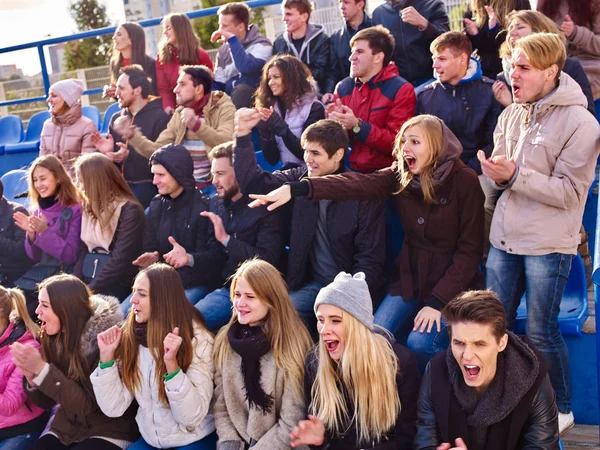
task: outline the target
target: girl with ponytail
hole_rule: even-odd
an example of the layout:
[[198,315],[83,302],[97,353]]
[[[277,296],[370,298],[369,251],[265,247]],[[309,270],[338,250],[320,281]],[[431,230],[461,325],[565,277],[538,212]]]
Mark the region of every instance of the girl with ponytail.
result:
[[36,440],[46,424],[48,417],[44,410],[28,401],[22,385],[22,374],[13,361],[9,350],[12,343],[18,342],[24,345],[29,345],[39,348],[37,340],[39,329],[30,317],[27,311],[25,297],[19,289],[6,289],[0,285],[0,448],[9,448],[13,450],[27,449]]

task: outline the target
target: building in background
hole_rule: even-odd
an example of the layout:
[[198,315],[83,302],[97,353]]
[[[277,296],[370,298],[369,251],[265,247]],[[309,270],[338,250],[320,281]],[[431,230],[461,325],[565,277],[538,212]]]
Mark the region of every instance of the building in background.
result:
[[17,68],[16,65],[12,64],[10,65],[0,65],[0,79],[8,80],[9,79],[19,77],[23,77],[23,73],[21,69]]
[[48,53],[50,58],[51,72],[55,74],[65,72],[66,70],[64,63],[65,43],[62,43],[54,45],[48,46]]

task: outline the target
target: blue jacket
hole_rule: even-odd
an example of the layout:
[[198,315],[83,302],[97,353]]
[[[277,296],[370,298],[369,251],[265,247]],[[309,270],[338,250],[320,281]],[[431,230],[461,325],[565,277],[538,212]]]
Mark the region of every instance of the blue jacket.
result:
[[[372,18],[373,25],[383,25],[391,32],[395,40],[395,46],[393,60],[398,68],[400,76],[412,83],[431,78],[432,70],[431,54],[429,48],[430,44],[436,37],[449,30],[449,20],[444,3],[440,0],[402,0],[398,2],[386,2],[375,9]],[[412,5],[430,23],[422,32],[417,27],[402,21],[400,11]]]
[[339,82],[350,75],[350,63],[349,58],[351,54],[350,39],[359,31],[372,26],[372,19],[365,14],[362,23],[359,25],[357,30],[352,29],[346,21],[343,27],[332,33],[330,37],[330,60],[331,66],[329,87],[333,88]]
[[477,174],[481,174],[481,165],[476,155],[478,150],[483,150],[488,158],[491,154],[494,146],[493,133],[502,108],[493,95],[492,86],[494,81],[482,76],[481,66],[476,59],[471,58],[466,76],[455,86],[436,80],[418,89],[417,98],[417,114],[430,114],[439,117],[457,137],[463,148],[461,158],[463,162],[474,170]]

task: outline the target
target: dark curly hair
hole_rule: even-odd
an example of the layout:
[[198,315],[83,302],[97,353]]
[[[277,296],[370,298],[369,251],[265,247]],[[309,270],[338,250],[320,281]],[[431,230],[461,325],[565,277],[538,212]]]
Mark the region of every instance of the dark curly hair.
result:
[[275,99],[268,84],[268,72],[273,67],[277,67],[281,74],[284,92],[281,98],[287,110],[291,109],[295,101],[300,97],[308,93],[316,93],[315,82],[308,67],[294,56],[280,54],[272,57],[263,67],[261,81],[259,86],[255,93],[255,105],[259,108],[269,108],[275,104]]

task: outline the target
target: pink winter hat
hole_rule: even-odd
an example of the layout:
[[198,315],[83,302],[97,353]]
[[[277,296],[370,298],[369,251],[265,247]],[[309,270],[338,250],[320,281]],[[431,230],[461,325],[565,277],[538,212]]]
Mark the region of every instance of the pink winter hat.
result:
[[50,86],[50,91],[53,91],[57,93],[65,100],[66,104],[70,107],[79,100],[81,96],[84,91],[84,84],[81,80],[77,79],[65,79],[57,82]]

